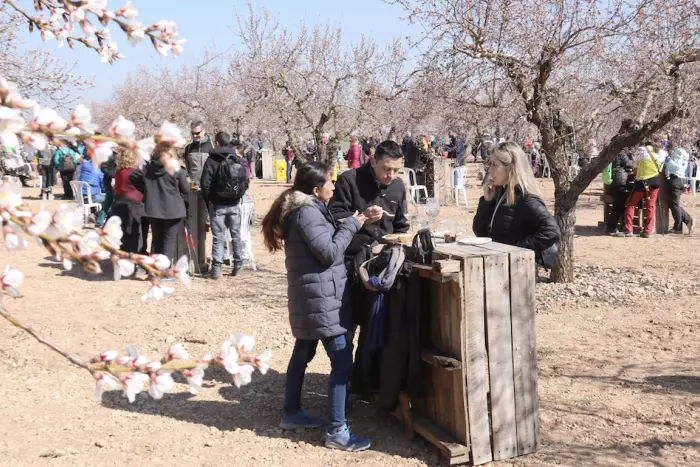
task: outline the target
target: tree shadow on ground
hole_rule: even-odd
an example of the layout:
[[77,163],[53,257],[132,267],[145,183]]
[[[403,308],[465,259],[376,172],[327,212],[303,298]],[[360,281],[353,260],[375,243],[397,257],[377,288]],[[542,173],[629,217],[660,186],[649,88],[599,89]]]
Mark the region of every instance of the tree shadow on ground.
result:
[[603,230],[599,226],[579,225],[575,225],[575,235],[587,237],[598,236],[603,236],[604,234]]
[[[295,442],[303,442],[320,447],[325,443],[323,429],[311,430],[282,430],[279,426],[284,397],[285,375],[270,369],[265,376],[255,373],[250,384],[240,388],[224,385],[218,390],[224,401],[199,400],[189,393],[166,395],[159,402],[142,392],[132,405],[123,397],[120,390],[105,392],[102,397],[102,405],[106,408],[147,415],[164,416],[178,420],[217,428],[222,431],[241,429],[254,431],[257,435],[272,438],[285,438]],[[372,441],[371,450],[418,460],[428,464],[434,464],[439,456],[437,450],[417,436],[412,442],[403,437],[400,425],[392,416],[379,411],[372,406],[362,402],[348,403],[346,414],[348,424],[354,432],[367,437]],[[327,394],[328,374],[306,373],[301,405],[308,412],[321,415],[327,415]],[[209,376],[211,369],[207,371],[207,377],[231,381],[230,375],[219,372]]]
[[[73,266],[70,271],[66,270],[61,262],[56,262],[53,257],[47,257],[48,262],[40,263],[38,267],[60,270],[61,272],[60,276],[67,277],[71,277],[91,282],[114,281],[113,272],[113,267],[110,261],[103,261],[99,262],[102,272],[97,274],[91,274],[85,271],[80,265],[73,262]],[[133,275],[127,279],[134,279]]]

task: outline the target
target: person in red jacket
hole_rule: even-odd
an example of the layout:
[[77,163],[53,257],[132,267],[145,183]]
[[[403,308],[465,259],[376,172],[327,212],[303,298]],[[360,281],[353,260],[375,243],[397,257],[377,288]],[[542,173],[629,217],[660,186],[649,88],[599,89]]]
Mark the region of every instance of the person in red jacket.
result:
[[347,160],[349,169],[355,169],[361,167],[361,161],[362,149],[358,142],[357,137],[351,135],[350,142],[350,147],[346,155]]
[[115,176],[115,199],[112,205],[109,213],[109,217],[116,216],[121,217],[123,234],[122,241],[122,250],[131,253],[138,253],[140,250],[140,243],[142,238],[141,229],[141,205],[143,198],[143,194],[130,182],[129,177],[135,169],[137,165],[137,157],[136,152],[125,150],[118,156],[117,169]]

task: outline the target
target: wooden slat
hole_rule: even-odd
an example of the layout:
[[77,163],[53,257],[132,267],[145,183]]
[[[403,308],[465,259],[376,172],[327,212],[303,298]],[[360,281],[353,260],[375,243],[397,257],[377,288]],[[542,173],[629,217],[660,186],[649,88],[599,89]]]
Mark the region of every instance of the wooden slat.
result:
[[539,435],[539,411],[536,350],[535,293],[535,263],[533,251],[523,251],[510,254],[511,302],[514,387],[515,393],[516,428],[518,455],[524,455],[537,451]]
[[517,456],[517,439],[516,435],[512,344],[510,310],[510,291],[509,258],[507,254],[484,257],[484,269],[486,300],[486,326],[487,330],[491,412],[493,440],[493,460],[509,459]]
[[[463,297],[464,292],[463,281],[448,284],[450,291],[450,306],[452,310],[451,318],[451,351],[455,353],[462,362],[466,360],[466,354],[464,342],[465,322],[465,317]],[[467,416],[468,411],[467,406],[465,370],[463,365],[459,370],[453,372],[451,384],[454,389],[453,394],[453,400],[455,431],[456,438],[462,443],[468,446],[470,444],[469,437],[468,417]]]
[[464,259],[464,293],[465,331],[464,335],[465,359],[463,363],[466,368],[466,381],[469,429],[473,465],[479,465],[492,461],[489,419],[487,400],[487,390],[488,380],[485,335],[484,280],[484,260],[480,257]]

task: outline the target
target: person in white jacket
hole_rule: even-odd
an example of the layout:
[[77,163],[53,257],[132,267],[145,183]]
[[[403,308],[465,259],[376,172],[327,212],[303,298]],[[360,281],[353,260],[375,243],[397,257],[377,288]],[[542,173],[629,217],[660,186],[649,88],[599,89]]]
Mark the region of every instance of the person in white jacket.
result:
[[671,154],[667,157],[665,165],[665,170],[669,180],[668,186],[670,201],[670,207],[674,223],[674,227],[666,233],[683,234],[683,225],[687,225],[688,235],[692,234],[694,223],[693,219],[681,206],[680,199],[685,187],[684,180],[687,167],[690,157],[687,151],[679,146],[674,146],[672,142],[669,147]]

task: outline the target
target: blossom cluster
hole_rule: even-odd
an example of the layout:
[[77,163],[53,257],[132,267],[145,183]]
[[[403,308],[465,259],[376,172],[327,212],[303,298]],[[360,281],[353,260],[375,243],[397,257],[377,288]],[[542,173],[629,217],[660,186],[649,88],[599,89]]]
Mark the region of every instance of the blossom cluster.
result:
[[[148,36],[158,55],[167,56],[169,52],[174,56],[180,56],[187,39],[178,39],[178,28],[174,22],[166,20],[159,21],[149,26],[145,26],[138,19],[138,10],[128,2],[116,11],[107,8],[107,0],[34,0],[34,8],[39,15],[32,15],[13,2],[6,2],[28,22],[30,31],[39,30],[43,41],[56,40],[59,47],[66,43],[73,49],[76,42],[96,51],[102,62],[111,63],[118,59],[123,59],[124,55],[119,52],[117,43],[113,41],[109,25],[115,25],[124,32],[133,47]],[[85,36],[79,37],[75,35],[78,27]]]
[[[53,213],[42,210],[36,213],[22,210],[22,201],[19,184],[7,183],[0,187],[0,215],[5,248],[9,251],[27,249],[28,243],[23,236],[35,237],[40,245],[47,249],[57,262],[61,262],[66,270],[71,270],[74,263],[79,263],[88,273],[97,274],[102,272],[99,261],[111,260],[114,266],[114,280],[120,280],[122,276],[131,276],[139,266],[152,274],[150,289],[141,297],[143,301],[155,301],[174,293],[174,288],[161,284],[159,278],[164,277],[173,277],[179,279],[187,288],[191,286],[188,274],[189,264],[187,257],[183,256],[173,266],[168,258],[163,255],[143,255],[124,252],[119,250],[123,233],[120,218],[116,216],[110,218],[101,229],[91,230],[83,230],[83,214],[72,206],[63,204]],[[10,274],[6,293],[13,296],[19,296],[18,288],[21,283],[16,274]],[[3,290],[6,281],[3,275]]]
[[[140,165],[146,162],[158,144],[163,149],[170,147],[181,148],[186,142],[177,126],[167,121],[163,122],[158,132],[152,137],[136,140],[134,137],[136,124],[119,115],[106,130],[103,135],[96,135],[97,125],[93,123],[90,109],[83,105],[77,105],[69,120],[62,118],[54,109],[41,107],[37,102],[22,97],[16,85],[0,75],[0,141],[4,146],[15,147],[20,139],[37,150],[43,150],[50,140],[58,136],[77,138],[83,140],[92,158],[93,164],[97,167],[109,158],[118,146],[137,152]],[[174,159],[168,158],[174,163],[166,163],[166,168],[171,174],[179,170],[179,164]],[[33,116],[29,122],[25,121],[23,112],[32,110]]]
[[138,352],[134,346],[127,347],[125,355],[120,356],[116,350],[105,351],[91,361],[89,367],[96,380],[95,400],[100,401],[105,386],[113,389],[121,387],[124,396],[133,403],[137,395],[145,390],[148,382],[148,394],[155,399],[161,399],[163,395],[172,391],[176,385],[172,375],[177,371],[186,379],[190,393],[197,394],[202,387],[205,370],[210,366],[221,366],[232,376],[233,383],[238,387],[250,384],[255,367],[263,376],[267,372],[272,354],[268,348],[258,356],[253,353],[255,342],[253,336],[233,335],[222,344],[221,353],[216,357],[207,355],[193,362],[187,362],[189,355],[182,344],[178,343],[173,344],[161,360],[151,360]]

